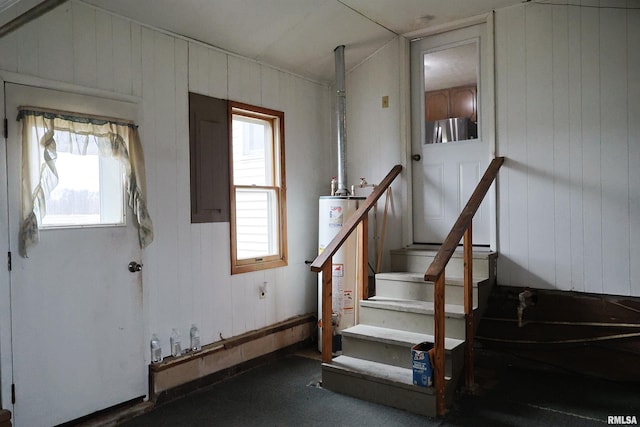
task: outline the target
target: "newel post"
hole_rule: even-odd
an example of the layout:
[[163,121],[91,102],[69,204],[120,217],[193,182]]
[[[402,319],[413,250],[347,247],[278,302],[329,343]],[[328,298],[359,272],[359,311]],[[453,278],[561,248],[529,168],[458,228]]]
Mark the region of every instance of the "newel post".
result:
[[466,329],[465,340],[465,385],[468,391],[473,389],[475,385],[474,372],[474,357],[473,353],[474,331],[473,308],[473,271],[472,232],[472,221],[464,233],[464,249],[464,305]]
[[369,298],[368,291],[368,216],[364,216],[359,224],[357,229],[358,237],[358,260],[357,264],[359,269],[358,274],[359,299],[365,300]]
[[445,330],[445,308],[444,304],[445,278],[444,268],[434,283],[434,366],[434,384],[436,395],[436,412],[438,416],[444,416],[446,411],[445,392],[445,350],[444,346]]
[[333,334],[332,317],[332,256],[322,266],[322,340],[322,363],[330,363],[332,359]]

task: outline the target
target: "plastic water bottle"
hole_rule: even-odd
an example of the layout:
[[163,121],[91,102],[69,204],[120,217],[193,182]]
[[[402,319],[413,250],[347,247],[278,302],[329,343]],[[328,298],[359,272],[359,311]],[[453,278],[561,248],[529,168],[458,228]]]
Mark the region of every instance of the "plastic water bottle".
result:
[[162,352],[159,339],[158,338],[156,334],[152,334],[152,338],[150,343],[151,355],[151,363],[160,363],[162,360]]
[[190,331],[190,339],[191,351],[195,352],[201,350],[200,335],[197,327],[196,324],[192,324]]
[[181,338],[179,332],[174,328],[173,327],[172,332],[170,339],[171,351],[172,356],[180,356],[182,352],[181,345]]

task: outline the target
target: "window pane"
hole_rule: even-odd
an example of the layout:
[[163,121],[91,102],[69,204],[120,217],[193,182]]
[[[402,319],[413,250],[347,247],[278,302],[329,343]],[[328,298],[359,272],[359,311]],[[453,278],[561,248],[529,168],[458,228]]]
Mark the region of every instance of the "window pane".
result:
[[271,121],[243,116],[235,114],[233,118],[233,126],[232,130],[233,140],[233,177],[235,185],[256,185],[269,186],[273,185],[271,126]]
[[[99,156],[97,146],[94,138],[75,135],[71,135],[67,132],[56,132],[56,141],[57,151],[56,168],[59,180],[46,202],[47,210],[42,220],[42,227],[95,225],[106,224],[120,224],[124,223],[123,207],[124,203],[121,165],[117,159]],[[85,155],[79,154],[86,151]]]
[[99,170],[99,159],[98,154],[81,156],[63,152],[59,152],[56,164],[59,180],[58,184],[47,200],[47,212],[43,219],[43,225],[48,226],[78,224],[93,224],[100,223]]
[[259,188],[253,189],[237,188],[235,194],[237,259],[244,259],[257,258],[272,255],[277,255],[279,250],[277,219],[277,195],[275,189],[263,189]]

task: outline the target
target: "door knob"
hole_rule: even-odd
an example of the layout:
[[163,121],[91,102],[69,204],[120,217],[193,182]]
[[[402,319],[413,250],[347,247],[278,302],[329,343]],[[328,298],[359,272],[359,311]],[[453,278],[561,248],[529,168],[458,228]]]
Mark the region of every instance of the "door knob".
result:
[[133,273],[136,272],[138,272],[142,270],[142,264],[138,264],[137,262],[133,261],[128,264],[128,270]]
[[421,155],[419,154],[415,154],[411,156],[414,161],[420,161],[421,159]]

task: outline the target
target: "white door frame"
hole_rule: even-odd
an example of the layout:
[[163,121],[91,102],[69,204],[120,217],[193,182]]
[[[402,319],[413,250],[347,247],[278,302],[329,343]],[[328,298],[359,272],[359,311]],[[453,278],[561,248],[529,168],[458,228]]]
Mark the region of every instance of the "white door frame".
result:
[[[11,408],[13,376],[13,364],[12,360],[13,348],[12,344],[11,287],[11,280],[7,261],[12,241],[9,231],[7,181],[7,144],[3,132],[2,137],[4,144],[0,149],[0,181],[5,184],[0,186],[0,248],[1,252],[0,271],[0,406],[4,408]],[[11,83],[73,93],[135,104],[138,106],[138,116],[140,116],[142,101],[140,97],[115,93],[103,90],[95,89],[68,83],[53,81],[6,71],[0,71],[0,95],[2,99],[0,106],[1,117],[5,118],[5,83]],[[20,256],[14,252],[13,257]],[[144,259],[144,250],[141,255]],[[11,121],[11,116],[6,118]]]
[[[488,146],[490,159],[496,156],[496,119],[495,68],[495,39],[494,12],[487,14],[481,15],[426,29],[414,31],[403,35],[406,41],[401,52],[402,63],[406,68],[400,72],[400,93],[402,104],[406,106],[405,110],[401,111],[401,127],[410,131],[400,131],[400,138],[405,150],[405,166],[406,174],[404,179],[406,191],[402,205],[404,216],[402,231],[402,242],[404,247],[413,246],[413,197],[412,178],[413,170],[412,151],[411,90],[411,77],[410,73],[411,55],[411,42],[418,39],[451,31],[479,24],[486,24],[486,35],[482,42],[480,57],[481,75],[485,76],[483,83],[481,103],[482,125],[483,138]],[[497,201],[495,181],[487,194],[489,202],[490,218],[490,249],[497,252]]]

